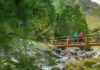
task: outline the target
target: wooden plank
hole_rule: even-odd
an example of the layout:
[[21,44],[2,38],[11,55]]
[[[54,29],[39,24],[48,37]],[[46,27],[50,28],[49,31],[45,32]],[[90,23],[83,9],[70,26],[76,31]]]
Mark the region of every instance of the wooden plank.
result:
[[96,43],[88,43],[88,45],[93,46],[100,46],[100,42]]
[[97,42],[93,43],[89,42],[91,43],[74,43],[70,44],[67,46],[67,44],[56,44],[52,46],[64,47],[76,47],[87,46],[100,46],[100,42],[95,43]]

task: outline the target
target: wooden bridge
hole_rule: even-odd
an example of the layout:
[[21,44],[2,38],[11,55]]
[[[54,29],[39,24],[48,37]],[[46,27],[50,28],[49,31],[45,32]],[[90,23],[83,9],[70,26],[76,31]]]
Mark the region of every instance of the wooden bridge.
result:
[[51,37],[50,40],[51,44],[56,47],[80,47],[84,46],[82,47],[93,46],[100,46],[100,36],[98,35],[84,35],[83,42],[79,42],[79,40],[80,38],[77,39],[77,42],[74,42],[74,37],[72,36],[66,37],[68,36],[56,37]]

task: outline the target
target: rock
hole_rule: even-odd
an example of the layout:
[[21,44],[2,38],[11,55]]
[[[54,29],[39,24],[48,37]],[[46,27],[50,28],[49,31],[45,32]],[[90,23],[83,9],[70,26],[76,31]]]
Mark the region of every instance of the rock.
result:
[[57,70],[55,69],[62,70],[65,66],[63,64],[60,64],[53,66],[52,70]]
[[95,51],[94,59],[95,58],[100,56],[100,51]]
[[50,66],[44,66],[43,65],[42,70],[51,70],[53,68]]
[[97,67],[95,66],[100,65],[100,62],[97,63],[92,65],[92,67]]
[[12,59],[11,57],[11,61],[15,63],[19,63],[19,61],[13,57]]

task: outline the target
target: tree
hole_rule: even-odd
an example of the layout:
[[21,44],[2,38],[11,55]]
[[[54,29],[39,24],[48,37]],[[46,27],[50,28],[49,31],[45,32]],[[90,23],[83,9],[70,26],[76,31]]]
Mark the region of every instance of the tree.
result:
[[73,5],[66,5],[66,7],[63,11],[61,15],[58,16],[56,30],[56,35],[66,35],[66,33],[71,34],[69,33],[73,33],[77,31],[80,32],[81,31],[85,34],[89,33],[88,32],[88,28],[85,17],[81,9],[79,4],[75,4]]
[[41,39],[43,40],[45,36],[49,36],[51,35],[53,30],[52,31],[53,22],[54,24],[55,10],[53,4],[52,6],[52,1],[50,0],[37,0],[39,1],[35,0],[9,0],[5,1],[7,0],[1,0],[0,3],[0,7],[2,10],[0,12],[1,17],[0,18],[0,43],[2,47],[3,45],[8,43],[13,37],[19,37],[25,39],[39,40]]

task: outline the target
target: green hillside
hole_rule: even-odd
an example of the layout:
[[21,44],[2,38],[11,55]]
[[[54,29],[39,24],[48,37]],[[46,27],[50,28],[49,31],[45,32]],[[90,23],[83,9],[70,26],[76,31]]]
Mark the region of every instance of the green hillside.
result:
[[87,22],[90,30],[93,30],[97,28],[99,29],[100,27],[100,18],[95,16],[87,15],[86,19],[87,17]]
[[79,2],[82,8],[86,15],[87,22],[90,30],[99,29],[100,27],[100,5],[98,5],[98,4],[93,2],[90,0],[79,0]]

